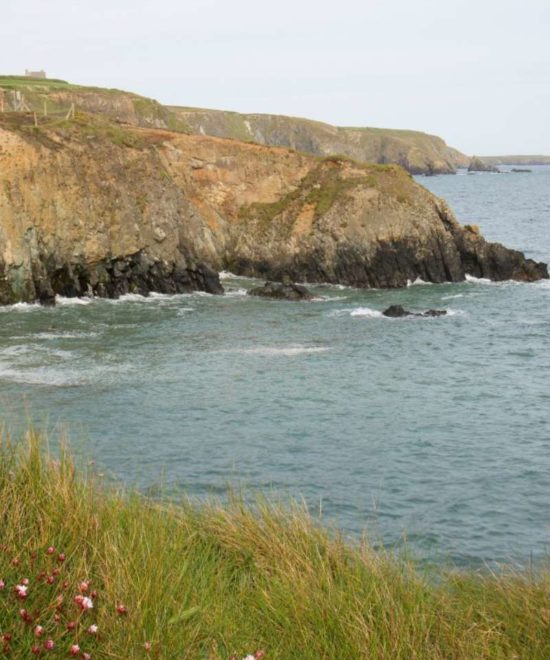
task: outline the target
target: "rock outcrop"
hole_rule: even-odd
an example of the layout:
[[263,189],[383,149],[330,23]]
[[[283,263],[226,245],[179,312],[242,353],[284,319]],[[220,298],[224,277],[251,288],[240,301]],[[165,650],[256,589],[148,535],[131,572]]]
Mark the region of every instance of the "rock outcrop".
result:
[[415,182],[401,167],[393,165],[368,165],[336,157],[322,159],[291,151],[235,141],[115,124],[97,116],[78,114],[76,120],[35,126],[32,115],[6,113],[0,116],[0,303],[39,300],[49,302],[55,294],[115,296],[128,292],[178,292],[198,289],[218,293],[222,291],[216,272],[223,269],[264,279],[339,283],[362,287],[399,287],[418,278],[431,282],[460,281],[468,274],[480,277],[529,281],[547,276],[546,267],[500,245],[486,242],[475,229],[461,227],[445,204]]
[[301,285],[287,281],[281,282],[267,282],[261,287],[254,288],[248,291],[248,295],[259,297],[274,298],[272,299],[295,301],[305,301],[312,300],[314,296],[307,288]]
[[389,318],[419,317],[438,317],[447,315],[447,311],[445,310],[430,309],[424,312],[412,312],[405,309],[400,305],[392,305],[382,312],[383,315]]
[[468,166],[468,172],[479,172],[500,173],[500,170],[495,166],[489,163],[485,162],[478,157],[474,156],[471,160]]

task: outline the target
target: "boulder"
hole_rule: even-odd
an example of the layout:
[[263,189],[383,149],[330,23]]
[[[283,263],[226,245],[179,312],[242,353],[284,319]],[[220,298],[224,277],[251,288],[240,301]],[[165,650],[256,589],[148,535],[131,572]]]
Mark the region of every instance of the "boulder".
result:
[[284,300],[295,301],[308,300],[312,300],[313,296],[309,290],[305,287],[288,281],[280,282],[271,282],[267,281],[263,286],[252,289],[248,291],[248,295]]
[[412,312],[405,309],[400,305],[392,305],[382,312],[384,316],[391,318],[416,317],[437,317],[446,315],[448,311],[444,310],[430,309],[424,312],[416,313],[418,312]]

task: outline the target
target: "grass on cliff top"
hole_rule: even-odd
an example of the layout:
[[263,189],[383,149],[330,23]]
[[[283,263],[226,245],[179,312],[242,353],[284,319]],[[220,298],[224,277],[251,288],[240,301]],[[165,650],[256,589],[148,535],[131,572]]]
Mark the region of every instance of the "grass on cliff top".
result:
[[550,658],[550,574],[543,569],[540,573],[487,575],[454,572],[426,578],[411,565],[372,550],[368,545],[352,547],[316,527],[303,508],[278,509],[260,501],[253,510],[237,499],[227,506],[154,503],[134,494],[124,494],[102,486],[94,476],[77,472],[67,452],[54,460],[39,437],[30,433],[26,442],[15,446],[4,440],[0,450],[0,503],[2,512],[0,558],[0,651],[20,659],[42,656],[87,658],[242,658],[248,654],[282,659],[431,658]]

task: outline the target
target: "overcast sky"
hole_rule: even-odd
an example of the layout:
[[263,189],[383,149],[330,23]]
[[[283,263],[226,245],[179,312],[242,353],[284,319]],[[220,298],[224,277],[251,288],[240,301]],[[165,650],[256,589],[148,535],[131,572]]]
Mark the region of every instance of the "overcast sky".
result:
[[469,154],[550,153],[550,0],[276,0],[272,2],[238,0],[0,0],[0,73],[22,73],[26,68],[45,69],[49,75],[73,82],[131,90],[171,104],[304,116],[340,125],[373,126],[417,129],[440,135],[450,144]]

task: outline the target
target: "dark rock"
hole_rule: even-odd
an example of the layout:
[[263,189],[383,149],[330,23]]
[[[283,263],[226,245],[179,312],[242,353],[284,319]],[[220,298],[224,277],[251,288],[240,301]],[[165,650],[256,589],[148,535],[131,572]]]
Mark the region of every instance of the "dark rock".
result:
[[425,312],[418,313],[409,311],[404,309],[401,305],[392,305],[382,312],[384,316],[391,318],[416,317],[436,317],[443,316],[447,314],[446,310],[442,310],[430,309]]
[[249,295],[261,297],[265,297],[283,300],[297,301],[304,300],[310,300],[314,297],[306,287],[290,282],[266,282],[264,286],[255,288],[248,291]]
[[525,168],[513,168],[512,167],[511,172],[518,173],[531,173],[532,171],[531,169]]

